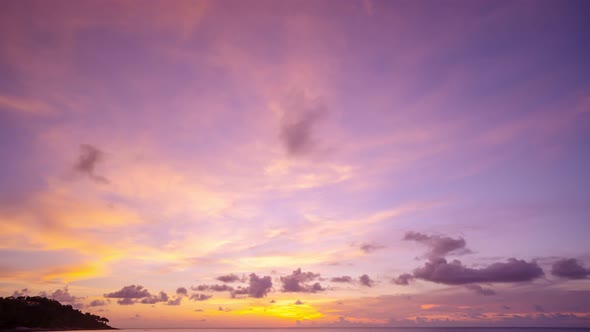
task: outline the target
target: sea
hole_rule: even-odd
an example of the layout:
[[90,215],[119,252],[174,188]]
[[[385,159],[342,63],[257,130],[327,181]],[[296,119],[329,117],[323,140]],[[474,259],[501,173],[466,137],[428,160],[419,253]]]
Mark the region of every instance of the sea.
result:
[[123,332],[188,332],[192,331],[199,332],[256,332],[260,331],[265,332],[293,332],[299,330],[303,330],[300,332],[338,332],[342,331],[353,332],[449,332],[453,331],[466,332],[567,332],[590,331],[590,328],[524,328],[520,327],[510,328],[488,328],[466,327],[446,327],[434,328],[430,327],[398,328],[351,328],[347,327],[333,328],[302,328],[297,328],[184,328],[174,329],[148,328],[120,329]]

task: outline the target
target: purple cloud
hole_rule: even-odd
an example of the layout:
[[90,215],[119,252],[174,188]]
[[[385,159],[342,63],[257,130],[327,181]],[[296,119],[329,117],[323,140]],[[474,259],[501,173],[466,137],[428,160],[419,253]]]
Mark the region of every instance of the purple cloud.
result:
[[249,278],[249,287],[240,287],[232,292],[232,297],[236,297],[238,295],[245,295],[256,298],[262,298],[266,296],[270,291],[272,287],[272,278],[269,276],[260,277],[256,274],[252,273]]
[[84,175],[97,182],[104,183],[110,182],[105,178],[96,174],[95,171],[96,165],[103,160],[104,156],[103,152],[97,148],[91,145],[87,144],[81,144],[80,147],[80,154],[76,163],[73,168],[77,172]]
[[371,287],[374,285],[374,281],[371,279],[370,278],[367,274],[363,274],[363,275],[359,277],[359,282],[360,280],[361,285],[369,287]]
[[228,274],[230,275],[225,275],[217,277],[216,279],[225,283],[231,283],[236,282],[241,280],[242,279],[238,276],[234,274]]
[[167,305],[174,306],[179,306],[181,304],[182,296],[178,296],[173,299],[169,300],[167,303]]
[[491,296],[496,294],[495,291],[489,288],[484,288],[479,285],[473,284],[468,284],[470,285],[466,285],[465,288],[475,292],[477,294],[485,296]]
[[315,273],[309,272],[302,272],[300,267],[297,270],[293,271],[291,275],[280,277],[280,280],[282,284],[282,291],[285,292],[311,292],[311,293],[325,290],[319,283],[315,283],[311,285],[307,283],[316,280],[320,275]]
[[123,287],[121,290],[115,292],[104,294],[104,297],[109,298],[143,298],[152,296],[147,289],[140,285],[132,285]]
[[217,284],[211,285],[202,284],[195,287],[191,286],[192,291],[213,291],[217,292],[228,291],[233,291],[234,289],[233,287],[226,285],[221,285]]
[[176,293],[177,295],[182,296],[188,296],[188,291],[187,289],[183,287],[179,287],[178,289],[177,287]]
[[122,298],[118,300],[117,299],[117,303],[121,305],[131,305],[135,304],[135,301],[131,298]]
[[106,301],[100,300],[94,300],[89,303],[89,305],[90,307],[103,306],[107,304]]
[[207,300],[213,296],[209,295],[203,294],[194,293],[196,294],[192,294],[189,299],[195,301],[203,301]]
[[154,304],[160,302],[165,302],[169,300],[169,298],[167,294],[165,292],[161,291],[158,295],[153,295],[148,297],[142,298],[140,302],[143,304]]
[[359,247],[364,253],[368,254],[378,250],[381,249],[385,248],[385,246],[377,244],[363,244]]
[[590,275],[590,270],[583,267],[580,262],[575,259],[561,259],[553,264],[552,267],[551,274],[558,277],[562,278],[571,279],[587,279]]
[[417,232],[407,232],[403,239],[407,241],[414,241],[426,245],[430,249],[426,256],[428,258],[439,258],[451,253],[456,254],[461,254],[470,253],[471,251],[466,248],[466,241],[462,238],[454,239],[450,237],[435,235],[428,235]]
[[314,144],[312,134],[314,128],[326,112],[326,106],[319,100],[311,100],[305,96],[303,92],[293,94],[286,99],[282,105],[285,111],[281,123],[279,136],[288,154],[292,156],[299,156],[307,154],[314,149]]
[[350,283],[354,280],[351,279],[353,278],[349,276],[344,276],[340,277],[334,277],[330,279],[331,282],[346,283]]
[[414,276],[408,273],[405,273],[398,276],[398,277],[391,280],[391,282],[397,285],[409,285],[409,281],[413,280],[414,278]]
[[464,266],[459,260],[454,260],[449,263],[443,258],[429,260],[423,267],[415,269],[413,275],[415,278],[443,284],[456,285],[474,283],[511,282],[520,282],[531,281],[544,275],[543,271],[536,262],[528,262],[511,258],[506,262],[499,262],[480,269],[471,268]]

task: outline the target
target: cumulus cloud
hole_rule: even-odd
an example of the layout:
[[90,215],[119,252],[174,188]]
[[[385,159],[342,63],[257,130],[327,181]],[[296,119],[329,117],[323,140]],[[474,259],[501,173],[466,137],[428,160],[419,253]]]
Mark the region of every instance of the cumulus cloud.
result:
[[167,303],[167,305],[174,306],[179,306],[181,303],[182,297],[180,296],[178,296],[173,299],[169,300]]
[[197,301],[203,301],[207,300],[213,296],[204,294],[195,293],[189,297],[190,300]]
[[228,274],[230,275],[225,275],[217,277],[216,279],[225,283],[231,283],[236,282],[241,280],[242,279],[238,276],[234,274]]
[[297,270],[293,271],[291,275],[279,277],[282,284],[282,292],[310,292],[312,293],[325,290],[318,282],[311,284],[309,283],[320,277],[320,275],[315,273],[309,272],[302,272],[300,267]]
[[240,287],[232,292],[232,297],[236,297],[238,295],[245,295],[256,298],[262,298],[266,296],[270,291],[272,287],[272,278],[269,276],[260,277],[252,272],[249,277],[249,283],[248,287]]
[[385,248],[385,246],[377,244],[361,244],[359,248],[365,253],[368,254],[378,250],[381,249]]
[[374,285],[374,281],[371,279],[370,278],[367,274],[363,274],[363,275],[359,277],[359,282],[360,280],[361,285],[369,287],[371,287]]
[[103,306],[107,304],[107,302],[102,300],[94,300],[90,302],[89,305],[91,307]]
[[398,277],[391,280],[391,282],[397,285],[409,285],[409,281],[413,280],[414,278],[414,276],[408,273],[405,273],[398,276]]
[[543,271],[536,262],[528,262],[521,260],[511,258],[506,262],[499,262],[480,269],[465,267],[459,260],[454,260],[449,263],[443,258],[429,260],[423,267],[415,269],[413,275],[415,278],[443,284],[456,285],[474,283],[511,282],[520,282],[531,281],[544,275]]
[[182,296],[188,296],[188,291],[187,289],[183,287],[179,287],[178,289],[177,287],[176,293],[177,295]]
[[67,286],[62,289],[58,289],[51,293],[48,297],[57,301],[61,303],[74,303],[79,298],[72,296],[69,292],[68,288]]
[[152,296],[147,289],[140,285],[132,285],[123,287],[121,290],[115,292],[104,294],[104,297],[109,298],[127,298],[134,299],[148,297]]
[[162,291],[157,295],[153,295],[148,297],[142,298],[140,302],[143,304],[154,304],[160,302],[167,302],[169,299],[168,295],[164,292]]
[[100,150],[92,145],[86,144],[82,144],[80,147],[80,154],[76,163],[73,168],[77,173],[87,176],[91,179],[97,182],[104,183],[110,182],[105,178],[101,176],[96,174],[95,169],[98,163],[102,161],[104,157],[104,153]]
[[574,259],[562,259],[552,264],[551,274],[558,277],[562,278],[571,279],[587,279],[590,275],[590,269],[585,269],[582,265],[578,260]]
[[118,300],[117,299],[117,303],[121,305],[131,305],[135,304],[135,300],[131,298],[122,298]]
[[353,278],[349,276],[343,276],[339,277],[334,277],[330,279],[331,282],[346,283],[350,283],[354,280],[351,279]]
[[495,291],[489,288],[483,288],[482,286],[474,284],[468,284],[470,285],[466,285],[465,288],[474,292],[477,294],[485,296],[491,296],[496,294]]
[[313,136],[313,131],[322,117],[327,113],[325,105],[318,99],[313,100],[309,98],[303,93],[294,93],[284,100],[281,106],[284,112],[280,126],[280,132],[279,136],[288,154],[292,156],[301,156],[310,153],[315,147]]
[[462,238],[454,239],[450,237],[435,235],[428,235],[417,232],[407,232],[403,239],[407,241],[414,241],[425,245],[429,247],[429,251],[426,255],[427,258],[434,259],[443,257],[449,254],[463,254],[472,252],[466,247],[466,241]]
[[296,305],[300,305],[304,304],[301,300],[297,300],[294,304]]

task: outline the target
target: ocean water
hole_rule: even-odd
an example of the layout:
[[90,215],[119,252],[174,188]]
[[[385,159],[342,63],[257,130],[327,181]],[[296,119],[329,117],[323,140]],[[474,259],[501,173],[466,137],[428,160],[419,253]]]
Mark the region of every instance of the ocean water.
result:
[[453,331],[466,332],[573,332],[590,331],[590,328],[500,328],[485,328],[463,327],[422,328],[338,328],[333,328],[202,328],[162,329],[146,329],[142,328],[132,329],[122,329],[119,331],[128,332],[187,332],[191,331],[202,332],[256,332],[260,331],[265,332],[293,332],[299,330],[302,332],[337,332],[341,331],[358,332],[449,332]]

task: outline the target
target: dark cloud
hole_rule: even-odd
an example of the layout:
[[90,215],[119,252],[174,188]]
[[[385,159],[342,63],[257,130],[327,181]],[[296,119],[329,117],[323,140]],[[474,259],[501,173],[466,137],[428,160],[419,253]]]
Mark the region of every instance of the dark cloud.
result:
[[538,305],[534,305],[533,309],[535,310],[533,311],[540,312],[545,312],[545,310],[542,306],[537,304]]
[[511,310],[511,307],[506,305],[504,305],[503,304],[502,309],[507,310]]
[[461,254],[470,253],[471,251],[466,248],[466,241],[462,238],[454,239],[450,237],[435,235],[428,235],[417,232],[407,232],[403,239],[409,241],[414,241],[425,245],[431,249],[425,256],[432,259],[443,257],[450,253],[457,254]]
[[210,285],[202,284],[204,285],[199,285],[195,287],[192,286],[191,289],[194,291],[213,291],[217,292],[228,291],[234,291],[234,288],[230,286],[226,285],[220,285],[218,284]]
[[301,300],[297,300],[294,304],[296,305],[300,305],[304,304]]
[[359,282],[360,280],[361,285],[369,287],[371,287],[374,285],[374,281],[370,279],[370,278],[367,274],[363,274],[363,275],[359,277]]
[[76,163],[73,168],[77,172],[84,175],[97,182],[104,183],[110,182],[105,178],[95,173],[96,165],[102,161],[104,157],[104,153],[100,150],[92,145],[86,144],[81,144],[80,147],[80,154]]
[[492,264],[484,268],[478,269],[466,267],[459,260],[454,260],[449,263],[443,258],[432,259],[423,266],[414,270],[413,276],[416,278],[438,283],[453,285],[476,283],[509,282],[520,282],[531,281],[544,275],[543,271],[536,262],[528,262],[511,258],[506,262],[500,262]]
[[346,283],[351,283],[353,281],[351,277],[349,276],[342,276],[340,277],[334,277],[330,279],[331,282]]
[[131,305],[135,304],[135,303],[134,299],[130,298],[119,298],[121,299],[117,300],[117,303],[121,305]]
[[231,283],[241,281],[241,278],[238,276],[234,274],[228,274],[230,275],[225,275],[217,277],[216,279],[225,283]]
[[590,275],[590,270],[583,267],[580,262],[575,259],[562,259],[552,264],[551,274],[558,277],[562,278],[573,279],[587,279]]
[[470,285],[466,285],[465,288],[475,292],[477,294],[485,296],[489,296],[494,295],[496,294],[494,290],[488,288],[484,288],[479,285],[473,284],[468,284]]
[[280,127],[280,132],[279,136],[288,154],[292,156],[300,156],[310,153],[314,148],[313,132],[314,128],[322,117],[327,113],[325,105],[319,100],[311,100],[303,93],[293,93],[285,100],[282,105],[284,112]]
[[180,296],[188,296],[188,291],[187,289],[183,287],[179,287],[176,291],[176,294]]
[[115,292],[104,294],[104,297],[109,298],[143,298],[152,296],[143,286],[137,285],[124,286],[121,290]]
[[310,285],[309,282],[313,281],[321,276],[315,273],[309,272],[302,272],[300,267],[297,270],[293,271],[291,275],[279,277],[282,284],[282,292],[314,292],[326,290],[318,283],[315,283]]
[[169,300],[167,303],[167,305],[174,306],[179,306],[181,304],[182,296],[178,296],[173,299]]
[[153,295],[148,297],[142,298],[140,302],[143,304],[153,304],[161,302],[167,302],[169,299],[168,295],[164,292],[162,291],[157,295]]
[[414,276],[408,273],[405,273],[398,276],[398,277],[391,280],[391,282],[397,285],[409,285],[409,281],[413,280],[414,278]]
[[211,295],[201,294],[195,293],[190,296],[189,299],[195,301],[203,301],[207,300],[212,297]]
[[360,249],[367,254],[371,253],[380,249],[386,248],[385,247],[385,246],[377,244],[361,244]]
[[272,278],[269,276],[260,277],[252,272],[249,277],[249,283],[248,287],[240,287],[232,292],[232,297],[235,297],[239,295],[246,295],[250,297],[258,298],[262,298],[266,296],[270,291],[272,287]]
[[77,301],[79,298],[75,297],[70,294],[67,286],[62,289],[58,289],[51,293],[48,297],[57,301],[61,303],[69,303],[71,304]]
[[94,300],[89,303],[89,305],[90,307],[103,306],[107,304],[106,301],[100,300]]

